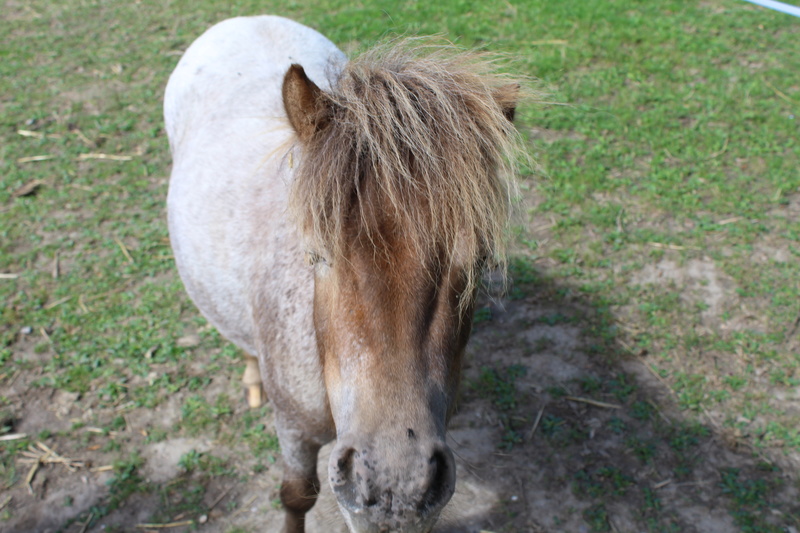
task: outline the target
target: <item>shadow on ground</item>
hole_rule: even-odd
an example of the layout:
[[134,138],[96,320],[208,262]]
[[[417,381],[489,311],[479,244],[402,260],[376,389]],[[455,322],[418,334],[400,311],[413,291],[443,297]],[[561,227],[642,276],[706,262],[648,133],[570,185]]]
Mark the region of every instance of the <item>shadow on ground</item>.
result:
[[[609,310],[566,284],[551,280],[522,259],[514,264],[514,284],[504,299],[481,298],[464,371],[461,405],[450,426],[449,438],[458,462],[458,488],[436,531],[440,533],[517,532],[699,532],[770,531],[797,532],[800,510],[797,472],[781,470],[727,436],[676,410],[668,388],[647,368],[647,354],[632,354],[617,337]],[[20,482],[10,493],[13,512],[1,527],[6,532],[165,531],[143,523],[173,524],[167,531],[280,532],[283,514],[276,503],[280,480],[280,462],[257,470],[245,450],[227,450],[212,434],[170,438],[151,444],[136,433],[157,419],[175,417],[187,393],[178,392],[161,411],[136,410],[127,412],[129,439],[117,439],[123,448],[115,454],[138,453],[141,462],[115,474],[80,470],[56,476],[54,466],[34,480],[34,496],[28,495]],[[309,516],[310,533],[346,532],[329,488],[324,485],[320,500]],[[225,458],[225,463],[195,475],[178,465],[188,453],[208,453]],[[240,385],[230,376],[215,376],[207,394],[227,389],[235,396]],[[27,389],[23,378],[9,394],[45,396],[48,389]],[[119,475],[127,475],[147,483],[129,485],[143,490],[119,491]],[[97,466],[114,454],[83,450]],[[31,397],[17,416],[24,420],[38,404]],[[326,471],[328,445],[320,456],[320,471]],[[244,416],[244,406],[240,404],[231,417]],[[198,358],[209,357],[199,346]],[[42,430],[29,423],[31,433]]]
[[634,353],[617,335],[613,317],[606,307],[565,283],[550,279],[521,258],[512,264],[515,283],[506,298],[494,302],[487,299],[478,311],[463,383],[463,405],[449,428],[454,448],[460,459],[460,477],[478,485],[496,498],[491,510],[476,523],[455,531],[679,531],[683,532],[796,531],[800,524],[800,497],[796,471],[780,470],[763,455],[744,448],[732,436],[703,424],[695,414],[677,411],[670,390],[647,366],[648,353]]

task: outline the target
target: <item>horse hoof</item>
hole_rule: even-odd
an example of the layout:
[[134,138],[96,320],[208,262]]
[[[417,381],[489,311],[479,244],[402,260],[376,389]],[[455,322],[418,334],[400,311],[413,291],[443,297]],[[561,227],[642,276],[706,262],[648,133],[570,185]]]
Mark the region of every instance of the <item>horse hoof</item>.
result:
[[246,398],[248,405],[251,409],[255,409],[260,407],[263,405],[264,401],[261,385],[259,384],[257,385],[251,385],[246,388]]

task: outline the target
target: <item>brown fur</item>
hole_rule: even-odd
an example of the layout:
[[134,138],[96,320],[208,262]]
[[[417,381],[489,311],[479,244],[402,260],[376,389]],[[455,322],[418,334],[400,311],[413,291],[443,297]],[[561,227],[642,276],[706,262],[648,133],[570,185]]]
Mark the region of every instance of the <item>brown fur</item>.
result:
[[[507,220],[516,160],[522,152],[512,120],[521,85],[495,73],[494,64],[480,55],[456,52],[452,48],[419,46],[419,40],[411,39],[378,48],[347,64],[325,93],[296,64],[284,76],[283,97],[287,116],[302,147],[289,203],[310,246],[312,260],[317,263],[314,281],[314,327],[337,439],[329,465],[330,482],[353,531],[393,530],[415,532],[428,532],[455,489],[455,465],[443,436],[457,390],[464,349],[469,336],[477,277],[485,263],[503,263]],[[286,492],[287,510],[295,504]],[[290,520],[303,515],[299,507]]]
[[320,488],[319,480],[315,478],[310,480],[306,479],[284,479],[281,486],[280,493],[281,501],[287,513],[285,528],[286,533],[304,533],[305,529],[305,515],[315,504]]
[[[322,93],[312,120],[317,126],[312,133],[297,132],[305,146],[292,193],[292,207],[309,238],[314,252],[333,262],[341,258],[348,228],[356,224],[360,233],[376,243],[388,232],[399,229],[420,257],[440,257],[446,270],[455,263],[466,270],[466,294],[471,294],[482,266],[480,258],[499,265],[504,262],[506,226],[516,162],[522,152],[516,131],[510,121],[520,92],[520,84],[496,72],[496,63],[479,54],[459,52],[450,47],[421,46],[418,39],[410,39],[381,46],[351,61],[335,82],[331,94]],[[292,124],[300,121],[287,109]],[[299,74],[290,70],[286,81]],[[391,253],[384,245],[375,248]]]

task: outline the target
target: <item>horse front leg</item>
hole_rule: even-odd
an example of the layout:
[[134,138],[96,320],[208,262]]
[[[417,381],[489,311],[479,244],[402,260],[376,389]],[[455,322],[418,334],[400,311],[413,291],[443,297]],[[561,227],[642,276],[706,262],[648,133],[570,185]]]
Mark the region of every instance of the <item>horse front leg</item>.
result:
[[305,533],[305,514],[315,505],[320,488],[320,483],[317,473],[317,458],[320,445],[302,438],[299,431],[286,430],[281,431],[281,425],[278,421],[278,433],[285,465],[283,479],[280,491],[280,498],[286,514],[285,527],[285,533]]
[[280,492],[280,497],[286,513],[285,528],[285,533],[305,533],[305,520],[306,514],[314,505],[320,489],[320,483],[315,474],[313,478],[295,478],[290,476],[287,471],[284,476]]

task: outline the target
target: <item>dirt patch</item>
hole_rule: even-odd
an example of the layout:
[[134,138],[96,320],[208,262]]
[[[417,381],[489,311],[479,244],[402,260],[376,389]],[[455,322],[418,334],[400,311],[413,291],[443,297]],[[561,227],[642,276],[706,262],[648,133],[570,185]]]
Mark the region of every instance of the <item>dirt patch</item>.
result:
[[[476,325],[468,351],[462,401],[450,427],[449,440],[458,461],[457,492],[436,530],[440,533],[495,531],[638,531],[647,526],[690,532],[729,532],[737,529],[731,498],[723,489],[726,478],[745,484],[757,481],[774,485],[773,497],[791,502],[800,496],[791,479],[764,473],[758,459],[747,451],[730,448],[723,437],[694,425],[672,407],[669,393],[640,360],[619,360],[597,351],[598,342],[590,333],[587,302],[571,299],[553,300],[552,295],[566,292],[539,285],[518,299],[489,304],[491,318]],[[241,445],[233,448],[216,440],[214,433],[174,437],[148,444],[141,434],[154,427],[175,427],[189,392],[180,391],[154,410],[139,408],[126,410],[127,426],[116,440],[123,448],[110,454],[59,435],[47,441],[62,448],[60,452],[102,465],[134,451],[143,459],[138,471],[151,490],[143,494],[133,494],[102,519],[92,522],[86,531],[130,531],[151,520],[163,503],[158,494],[187,478],[181,459],[189,453],[222,455],[236,474],[204,478],[199,486],[206,513],[172,516],[173,521],[194,520],[197,530],[215,532],[232,530],[280,532],[284,515],[276,504],[281,475],[280,461],[257,473],[251,453]],[[3,524],[4,531],[81,531],[90,510],[108,501],[112,472],[74,471],[50,464],[37,473],[31,496],[21,482],[6,491],[12,518]],[[82,410],[82,400],[71,394],[29,386],[35,376],[21,376],[9,392],[19,428],[33,433],[47,427],[68,427],[67,419],[89,418],[99,424],[116,415],[114,408],[93,407],[90,415]],[[724,306],[722,286],[730,282],[700,259],[681,266],[665,260],[643,271],[637,283],[674,283],[712,306]],[[308,532],[347,532],[330,489],[326,484],[308,520]],[[211,401],[224,391],[238,396],[238,382],[230,375],[216,375],[199,394]],[[485,388],[487,374],[512,384],[505,392]],[[790,526],[789,517],[777,515],[762,517],[766,522]],[[210,357],[201,344],[196,347],[198,366]],[[327,470],[328,445],[319,458],[319,472]],[[244,406],[237,405],[233,417],[244,416]],[[198,343],[189,333],[185,342]]]
[[204,453],[212,450],[212,443],[207,439],[178,438],[152,444],[142,449],[142,455],[145,460],[145,464],[142,471],[147,481],[155,483],[165,483],[181,474],[180,461],[183,455],[193,451]]
[[632,277],[632,282],[640,285],[647,284],[660,286],[671,284],[686,302],[703,305],[701,316],[705,324],[717,324],[722,313],[733,301],[730,295],[735,294],[736,283],[717,268],[713,260],[708,258],[696,259],[690,259],[683,264],[671,259],[665,258],[657,263],[646,265]]

